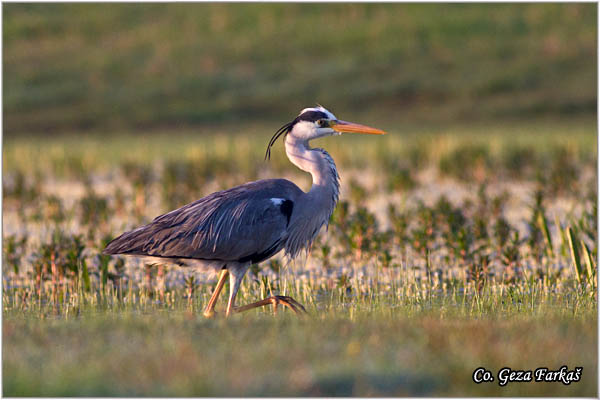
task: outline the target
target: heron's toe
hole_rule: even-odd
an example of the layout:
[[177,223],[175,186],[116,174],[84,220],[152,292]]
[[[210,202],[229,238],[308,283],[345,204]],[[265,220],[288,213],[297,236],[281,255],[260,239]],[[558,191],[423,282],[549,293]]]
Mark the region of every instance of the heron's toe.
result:
[[302,305],[292,298],[288,296],[282,296],[279,295],[271,297],[272,303],[275,307],[280,304],[289,308],[297,314],[307,313],[305,309]]

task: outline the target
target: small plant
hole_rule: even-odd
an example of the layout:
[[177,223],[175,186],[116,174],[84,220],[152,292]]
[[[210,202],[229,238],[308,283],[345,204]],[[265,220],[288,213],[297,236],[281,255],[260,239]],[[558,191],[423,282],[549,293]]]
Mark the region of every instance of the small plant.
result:
[[576,230],[569,226],[566,231],[572,263],[575,271],[575,277],[580,284],[586,283],[592,287],[596,287],[596,272],[595,263],[585,242],[577,240]]
[[424,257],[432,250],[434,244],[436,227],[435,224],[435,215],[433,210],[422,203],[420,203],[415,213],[416,227],[412,229],[412,245],[415,250]]
[[134,162],[126,162],[122,164],[123,173],[132,184],[134,191],[134,196],[135,212],[139,219],[144,214],[146,203],[146,196],[147,186],[152,182],[153,178],[152,169],[145,165]]
[[35,173],[33,176],[33,180],[29,179],[22,170],[17,169],[3,179],[3,199],[14,199],[22,205],[26,205],[36,200],[40,197],[41,189],[41,177]]
[[27,243],[28,236],[23,236],[19,238],[15,235],[9,235],[4,237],[3,242],[4,242],[3,247],[4,262],[6,266],[11,266],[15,274],[19,274],[22,259]]
[[205,177],[201,175],[201,171],[195,163],[189,160],[169,160],[165,165],[161,179],[162,187],[163,201],[166,207],[170,209],[176,208],[196,199],[197,193],[197,188],[205,182]]
[[80,275],[80,269],[84,269],[83,275],[87,274],[86,266],[83,254],[85,247],[81,236],[65,234],[62,230],[57,229],[53,231],[50,241],[42,244],[32,257],[33,272],[39,294],[41,294],[42,284],[44,280],[51,279],[55,291],[58,285],[64,285],[64,278],[70,279],[74,281],[78,279]]
[[[109,277],[109,264],[111,260],[112,256],[107,254],[103,254],[100,250],[96,256],[99,272],[100,270],[100,277],[102,288],[102,292],[104,293]],[[104,249],[113,238],[111,235],[105,235],[102,239],[100,245],[100,249]]]
[[350,182],[350,197],[353,204],[360,205],[364,204],[367,197],[367,192],[365,188],[361,185],[353,178]]
[[391,256],[390,250],[386,249],[385,249],[378,255],[380,264],[383,268],[388,268],[395,267],[396,265],[392,263],[393,259],[392,254]]
[[388,217],[391,223],[393,231],[393,241],[395,245],[399,247],[402,252],[405,248],[406,244],[409,240],[408,223],[409,218],[407,213],[397,211],[395,206],[391,202],[388,206]]
[[345,274],[341,274],[343,275],[340,275],[336,282],[336,287],[339,289],[347,289],[351,287],[351,281],[349,276]]
[[330,269],[331,267],[331,248],[328,244],[324,243],[322,244],[317,244],[318,248],[317,256],[318,256],[322,263],[322,267],[326,269]]
[[475,287],[480,294],[485,286],[487,280],[491,275],[489,267],[490,263],[490,256],[487,254],[477,254],[476,258],[469,266],[467,273],[467,281],[475,281]]
[[357,211],[351,215],[348,238],[350,247],[354,252],[356,260],[362,260],[364,253],[369,253],[372,248],[376,232],[378,228],[375,216],[363,207],[359,207]]
[[153,262],[151,263],[144,263],[144,285],[146,292],[151,295],[154,287],[154,279],[157,274],[158,268],[158,264]]
[[544,253],[544,249],[548,247],[544,240],[552,242],[549,238],[544,237],[546,233],[549,235],[547,228],[544,224],[540,224],[540,220],[546,221],[545,210],[543,203],[544,199],[544,194],[542,190],[538,189],[534,195],[534,204],[532,207],[532,214],[528,223],[529,233],[529,237],[527,241],[532,256],[539,262]]
[[521,268],[520,270],[521,256],[520,247],[526,240],[520,239],[518,230],[514,230],[512,236],[503,248],[501,252],[500,259],[501,263],[506,267],[505,270],[506,274],[505,278],[508,283],[515,283],[521,276]]
[[404,192],[412,189],[416,186],[416,182],[412,175],[410,170],[406,168],[398,168],[393,170],[388,174],[387,187],[389,192]]
[[492,166],[492,160],[490,156],[488,148],[482,145],[466,145],[459,147],[445,155],[440,159],[439,166],[439,171],[446,175],[457,178],[464,181],[471,181],[482,182]]
[[91,186],[88,186],[85,196],[80,199],[79,203],[81,223],[97,229],[98,225],[102,224],[106,222],[111,211],[109,208],[107,198],[97,195],[94,191]]
[[188,301],[188,305],[191,306],[193,303],[193,299],[196,292],[199,286],[199,284],[196,279],[194,275],[188,275],[184,280],[186,291]]
[[59,197],[51,195],[46,197],[45,219],[50,220],[57,224],[64,221],[66,217],[65,212],[62,201]]
[[277,259],[271,259],[268,264],[270,269],[277,274],[280,272],[282,266],[280,261]]
[[512,229],[508,222],[503,216],[499,216],[496,221],[493,227],[494,238],[496,243],[497,248],[500,252],[507,243]]
[[563,146],[554,148],[550,156],[550,166],[545,187],[548,189],[549,194],[561,194],[567,192],[574,192],[578,183],[578,169],[573,159],[572,154]]
[[508,177],[511,179],[527,179],[533,177],[533,166],[540,162],[536,159],[537,153],[532,147],[515,145],[514,143],[508,143],[502,148],[501,155],[501,161],[503,169],[507,172]]

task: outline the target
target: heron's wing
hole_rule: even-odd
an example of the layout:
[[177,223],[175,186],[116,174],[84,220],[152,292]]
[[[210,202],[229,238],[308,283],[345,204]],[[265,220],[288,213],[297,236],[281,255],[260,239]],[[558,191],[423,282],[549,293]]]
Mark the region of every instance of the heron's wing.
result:
[[278,252],[283,247],[295,200],[301,191],[297,186],[286,180],[279,179],[253,182],[224,191],[214,193],[193,203],[158,217],[150,224],[126,233],[112,241],[104,251],[110,254],[133,254],[165,257],[248,262],[259,262]]

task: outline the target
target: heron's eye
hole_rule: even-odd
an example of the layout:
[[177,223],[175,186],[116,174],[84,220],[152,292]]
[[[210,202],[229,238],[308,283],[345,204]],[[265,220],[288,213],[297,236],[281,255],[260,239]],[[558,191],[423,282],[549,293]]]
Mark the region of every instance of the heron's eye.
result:
[[321,119],[317,121],[318,125],[321,127],[326,127],[327,125],[327,121],[323,119]]

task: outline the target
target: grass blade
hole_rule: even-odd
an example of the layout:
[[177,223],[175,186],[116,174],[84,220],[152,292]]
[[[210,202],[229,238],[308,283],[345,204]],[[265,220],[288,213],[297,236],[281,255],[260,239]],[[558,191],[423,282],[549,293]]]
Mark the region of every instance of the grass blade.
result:
[[550,232],[548,226],[547,220],[543,212],[539,212],[537,220],[539,226],[543,233],[546,244],[546,253],[551,259],[554,255],[554,251],[551,238]]
[[89,274],[87,266],[87,264],[84,259],[82,262],[82,276],[84,284],[85,289],[88,293],[90,291],[91,287]]
[[586,264],[587,276],[589,281],[591,285],[595,287],[596,280],[595,277],[595,270],[592,257],[587,246],[583,240],[581,240],[580,242],[583,250],[584,256],[584,260]]
[[555,216],[555,225],[559,233],[561,240],[560,253],[563,257],[567,257],[566,250],[568,246],[567,244],[567,240],[565,232],[560,223],[558,216]]
[[577,280],[581,283],[581,279],[583,274],[583,272],[579,255],[579,251],[577,242],[576,242],[574,233],[572,227],[567,227],[567,235],[571,256],[576,273]]

